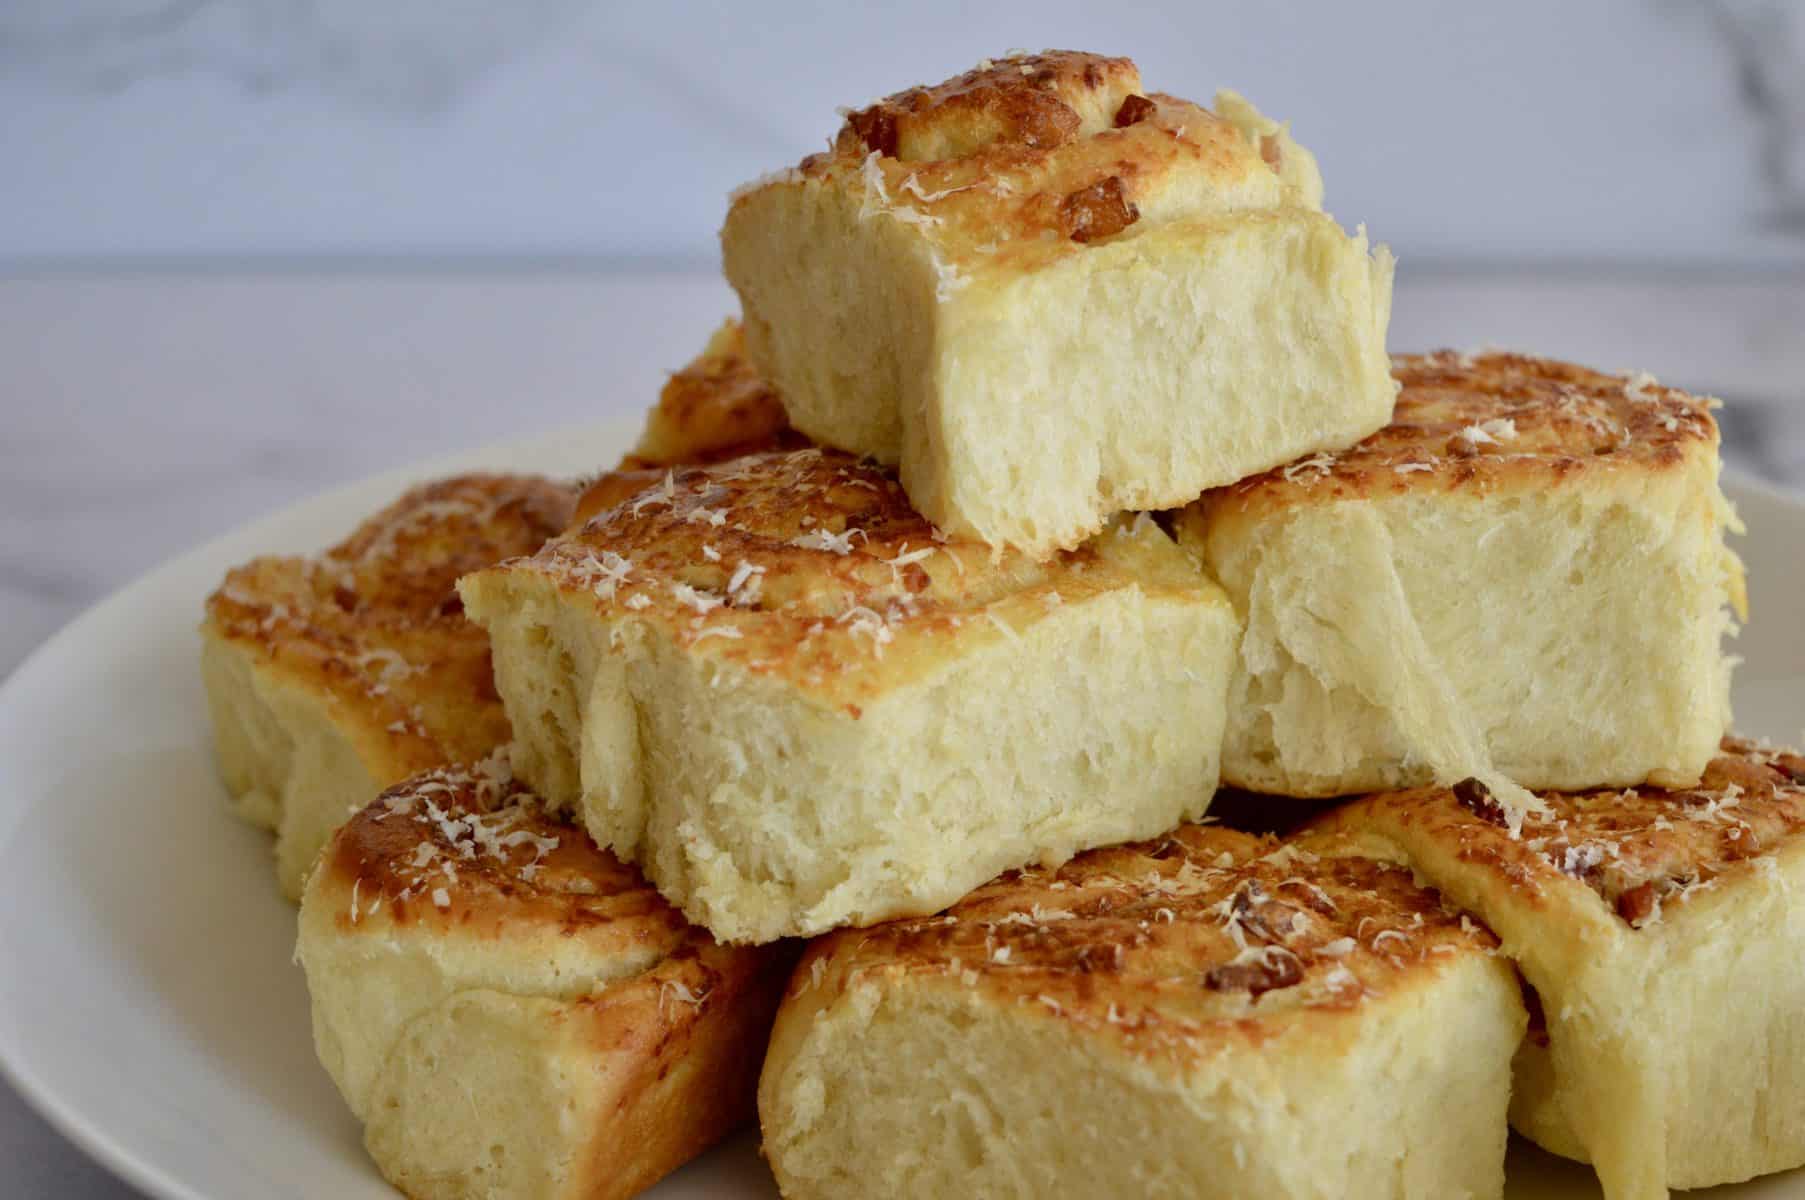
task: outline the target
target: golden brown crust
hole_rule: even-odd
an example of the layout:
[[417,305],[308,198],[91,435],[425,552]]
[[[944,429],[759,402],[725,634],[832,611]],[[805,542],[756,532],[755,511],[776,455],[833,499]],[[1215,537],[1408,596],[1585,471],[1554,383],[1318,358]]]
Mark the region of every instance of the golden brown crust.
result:
[[1071,51],[1049,51],[988,61],[937,86],[909,88],[849,114],[835,144],[835,152],[861,157],[872,152],[907,162],[965,157],[996,145],[1047,149],[1070,142],[1101,112],[1112,122],[1121,102],[1140,90],[1140,75],[1132,60]]
[[206,630],[338,704],[340,713],[363,729],[362,748],[379,752],[392,780],[419,769],[482,756],[508,736],[508,726],[493,685],[487,636],[464,616],[454,584],[461,575],[512,556],[531,552],[567,524],[575,496],[568,487],[539,477],[473,474],[422,484],[361,524],[347,539],[317,557],[263,557],[231,571],[206,603]]
[[851,989],[867,978],[931,980],[981,991],[991,1003],[1007,1003],[1119,1038],[1135,1054],[1185,1057],[1203,1054],[1225,1037],[1261,1040],[1301,1013],[1328,1021],[1379,995],[1397,993],[1434,974],[1453,955],[1494,950],[1497,940],[1469,917],[1444,909],[1437,895],[1415,884],[1408,869],[1357,854],[1350,843],[1322,838],[1283,841],[1206,825],[1187,825],[1161,840],[1085,853],[1057,870],[1032,869],[1006,874],[940,915],[833,933],[811,945],[791,984],[792,997],[816,988]]
[[498,754],[473,765],[441,768],[404,781],[352,817],[341,829],[321,863],[331,886],[350,890],[357,898],[337,919],[346,930],[379,915],[388,927],[419,925],[458,927],[464,935],[501,937],[524,925],[575,935],[605,923],[613,936],[672,955],[685,943],[712,940],[689,925],[635,870],[595,844],[580,828],[544,815],[525,787],[511,780],[503,755]]
[[1121,128],[1135,124],[1152,116],[1158,111],[1158,105],[1146,96],[1135,94],[1126,97],[1116,111],[1113,123],[1116,127]]
[[1072,241],[1084,243],[1115,235],[1139,219],[1139,209],[1127,199],[1120,175],[1111,175],[1093,184],[1070,193],[1061,203],[1059,212],[1062,229]]
[[703,928],[690,924],[631,866],[597,845],[579,825],[547,815],[531,790],[513,780],[502,752],[473,764],[440,768],[399,783],[349,819],[322,857],[317,892],[346,898],[334,922],[345,933],[379,929],[384,937],[403,929],[454,930],[461,939],[514,944],[529,932],[629,949],[651,962],[639,978],[667,991],[660,1007],[681,1003],[697,1010],[710,992],[790,955],[783,947],[723,947]]
[[[642,1191],[754,1117],[757,1083],[783,983],[795,956],[793,945],[778,945],[754,949],[717,947],[706,956],[678,952],[643,977],[615,986],[582,1003],[575,1020],[583,1021],[598,1058],[634,1057],[633,1069],[621,1082],[622,1097],[609,1119],[598,1124],[586,1153],[588,1183],[573,1193],[597,1200],[624,1200]],[[709,967],[706,957],[727,959],[730,970]]]
[[736,206],[767,187],[820,186],[842,189],[858,199],[861,217],[883,212],[922,231],[941,269],[966,280],[992,273],[1002,278],[1039,267],[1121,233],[1173,222],[1303,202],[1282,179],[1272,150],[1262,151],[1261,140],[1199,105],[1157,93],[1143,94],[1138,71],[1130,60],[1068,51],[998,58],[940,85],[908,89],[848,115],[829,152],[811,155],[796,169],[750,186],[735,197]]
[[804,440],[790,429],[784,409],[774,389],[757,372],[746,357],[743,330],[738,320],[728,320],[713,336],[703,353],[668,379],[635,449],[622,460],[622,469],[663,468],[720,461],[763,450],[801,448]]
[[835,450],[811,449],[750,455],[730,462],[667,471],[659,484],[603,512],[533,555],[496,569],[548,575],[568,595],[582,595],[605,617],[641,621],[674,641],[761,674],[780,675],[857,713],[859,705],[930,661],[942,661],[956,639],[1010,637],[1063,603],[1077,603],[1124,586],[1194,595],[1196,583],[1164,534],[1144,519],[1042,563],[968,539],[943,535],[912,509],[892,472]]
[[1570,793],[1540,792],[1547,811],[1526,815],[1518,838],[1489,812],[1483,790],[1468,782],[1451,789],[1430,788],[1371,796],[1357,802],[1355,809],[1378,810],[1385,819],[1434,843],[1452,848],[1460,861],[1486,871],[1521,900],[1539,907],[1551,891],[1575,879],[1594,891],[1607,908],[1633,927],[1642,927],[1719,878],[1775,852],[1805,831],[1805,757],[1733,737],[1723,740],[1723,754],[1710,763],[1698,787],[1672,790],[1650,787]]
[[669,468],[628,465],[636,461],[636,456],[630,454],[623,458],[621,466],[583,481],[580,494],[572,517],[571,528],[578,528],[600,513],[615,507],[662,481]]
[[594,991],[564,997],[568,1006],[556,1017],[590,1052],[584,1060],[614,1099],[581,1154],[581,1195],[624,1198],[640,1191],[752,1116],[756,1080],[773,1016],[796,951],[790,944],[752,948],[721,946],[700,927],[690,925],[632,868],[597,846],[579,826],[547,817],[529,791],[512,781],[501,753],[471,766],[439,769],[397,785],[350,819],[336,835],[311,886],[311,903],[335,905],[334,928],[343,938],[371,937],[387,943],[408,935],[456,940],[463,953],[488,943],[498,955],[534,956],[533,945],[581,943],[599,965],[629,957],[643,965],[626,976],[589,981],[576,971],[568,983]]
[[1432,491],[1483,493],[1503,487],[1541,487],[1602,471],[1674,469],[1702,455],[1715,457],[1719,436],[1709,400],[1659,385],[1646,375],[1616,376],[1557,361],[1507,353],[1460,354],[1444,350],[1430,355],[1394,357],[1394,373],[1402,387],[1391,424],[1346,451],[1319,454],[1205,494],[1193,509],[1203,515]]
[[718,329],[698,358],[673,374],[665,384],[636,445],[615,468],[584,485],[572,522],[579,525],[659,482],[669,467],[718,462],[765,450],[804,448],[808,441],[789,427],[787,416],[774,389],[759,376],[746,357],[742,324],[730,318]]

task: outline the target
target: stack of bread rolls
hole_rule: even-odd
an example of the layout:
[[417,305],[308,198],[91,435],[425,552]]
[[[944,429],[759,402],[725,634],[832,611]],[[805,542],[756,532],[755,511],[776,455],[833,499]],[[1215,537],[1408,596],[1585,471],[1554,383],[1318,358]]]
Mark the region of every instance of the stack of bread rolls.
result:
[[631,1196],[757,1113],[764,1154],[784,1196],[1499,1197],[1509,1130],[1593,1167],[1611,1200],[1637,1200],[1805,1164],[1805,757],[1732,737],[1725,637],[1745,614],[1710,402],[1655,383],[1511,353],[1387,355],[1392,258],[1327,216],[1315,158],[1239,95],[1206,107],[1147,90],[1130,60],[1055,51],[1006,57],[848,113],[830,148],[736,193],[723,230],[724,266],[743,308],[667,386],[632,454],[588,482],[476,475],[418,487],[316,559],[264,559],[234,571],[207,604],[205,666],[222,770],[241,815],[276,830],[280,880],[296,896],[317,1047],[387,1178],[415,1198]]

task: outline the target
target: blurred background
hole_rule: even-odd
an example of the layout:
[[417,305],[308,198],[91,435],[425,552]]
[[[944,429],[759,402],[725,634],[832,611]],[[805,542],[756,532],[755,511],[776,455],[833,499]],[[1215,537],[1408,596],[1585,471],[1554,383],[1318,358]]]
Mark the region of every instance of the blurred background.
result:
[[[716,278],[716,234],[729,188],[822,146],[841,107],[953,73],[1006,48],[1065,46],[1134,56],[1150,87],[1204,100],[1221,84],[1241,89],[1319,154],[1334,214],[1392,244],[1401,260],[1392,342],[1398,349],[1499,344],[1658,374],[1669,382],[1721,395],[1731,465],[1786,485],[1805,485],[1805,5],[1778,0],[1528,0],[1484,6],[1417,0],[1370,3],[908,3],[613,4],[579,0],[0,0],[0,675],[82,608],[169,555],[324,487],[423,457],[535,431],[638,413],[734,302]],[[127,1197],[0,1088],[0,1195]]]
[[1805,19],[1791,0],[1621,0],[1587,3],[1162,3],[913,4],[899,13],[847,3],[618,5],[572,0],[10,0],[0,8],[0,133],[7,150],[0,218],[0,262],[14,264],[496,260],[709,267],[727,190],[819,147],[836,123],[834,108],[962,70],[980,56],[1028,41],[1133,55],[1151,86],[1204,100],[1223,84],[1242,89],[1316,148],[1342,219],[1367,223],[1412,263],[1589,262],[1768,268],[1805,262]]

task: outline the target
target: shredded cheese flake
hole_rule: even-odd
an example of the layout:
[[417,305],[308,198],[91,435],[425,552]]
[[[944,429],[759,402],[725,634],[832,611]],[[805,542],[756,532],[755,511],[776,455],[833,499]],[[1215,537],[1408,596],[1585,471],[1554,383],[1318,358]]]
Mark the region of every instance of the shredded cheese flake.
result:
[[948,188],[933,192],[928,192],[924,190],[915,173],[911,173],[900,185],[900,190],[908,193],[925,203],[934,203],[951,195],[972,189],[977,185],[971,184]]
[[1638,403],[1653,403],[1659,400],[1658,382],[1655,376],[1646,371],[1635,371],[1624,381],[1623,390],[1625,397]]
[[1020,635],[1000,616],[992,610],[987,609],[984,614],[987,620],[1007,639],[1012,642],[1020,641]]
[[865,636],[872,638],[874,654],[882,658],[883,647],[893,641],[893,635],[884,617],[867,606],[854,606],[836,618],[836,624],[847,626],[848,632],[856,636]]
[[789,544],[801,548],[828,551],[844,557],[852,551],[852,540],[854,536],[864,536],[863,530],[849,529],[838,535],[824,529],[817,529],[792,539]]
[[1297,482],[1308,473],[1308,482],[1312,483],[1329,472],[1337,461],[1333,455],[1319,452],[1307,458],[1291,464],[1281,470],[1282,477],[1288,482]]
[[683,582],[673,582],[670,591],[679,602],[692,609],[699,615],[705,615],[714,609],[722,606],[723,600],[717,595],[709,591],[697,589]]
[[705,506],[698,506],[685,515],[686,523],[701,523],[717,528],[726,524],[726,515],[723,510],[709,508]]
[[730,625],[714,624],[695,632],[691,639],[691,643],[698,642],[706,638],[713,637],[728,639],[740,639],[743,635],[739,629]]
[[638,517],[646,507],[661,503],[671,505],[675,499],[674,471],[667,470],[662,483],[656,488],[641,493],[631,506],[631,515]]

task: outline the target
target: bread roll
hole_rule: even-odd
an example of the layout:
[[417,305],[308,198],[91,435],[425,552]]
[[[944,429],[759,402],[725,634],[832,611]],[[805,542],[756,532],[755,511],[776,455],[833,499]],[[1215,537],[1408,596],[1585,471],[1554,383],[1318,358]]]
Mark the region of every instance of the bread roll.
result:
[[723,940],[759,942],[942,908],[1004,868],[1161,832],[1204,811],[1213,793],[1234,622],[1226,602],[1151,519],[1126,522],[1083,547],[1041,563],[941,533],[913,511],[888,471],[836,451],[808,448],[671,471],[661,483],[525,558],[467,576],[460,585],[469,613],[492,634],[497,682],[515,729],[514,766],[547,800],[578,817],[598,841],[639,864],[666,897]]
[[1378,795],[1339,809],[1326,824],[1392,843],[1424,878],[1496,929],[1538,1001],[1535,1026],[1517,1058],[1511,1120],[1520,1131],[1555,1153],[1594,1164],[1610,1200],[1659,1200],[1671,1188],[1703,1187],[1805,1165],[1805,758],[1728,738],[1696,788],[1543,793],[1544,812],[1530,814],[1513,838],[1494,799],[1475,783]]
[[1192,1200],[1498,1197],[1502,1190],[1510,1061],[1526,1023],[1516,978],[1488,932],[1414,883],[1408,870],[1369,856],[1346,838],[1286,842],[1192,824],[1157,842],[1084,854],[1057,871],[1029,870],[993,881],[941,915],[832,934],[810,946],[781,1007],[758,1093],[765,1152],[788,1200],[834,1197],[1184,1197]]
[[508,737],[508,724],[493,688],[487,637],[465,618],[453,582],[467,571],[534,550],[568,522],[575,494],[566,486],[533,476],[466,475],[418,486],[361,524],[349,538],[316,557],[265,557],[232,570],[206,603],[202,665],[220,770],[239,816],[276,833],[276,872],[284,894],[295,900],[320,848],[345,817],[386,787],[425,768],[483,756]]
[[310,987],[318,1055],[365,1128],[366,1146],[387,1179],[415,1200],[603,1200],[634,1195],[747,1119],[771,1018],[793,957],[787,947],[729,949],[687,924],[629,867],[594,846],[578,827],[544,817],[497,758],[470,768],[448,768],[416,777],[387,792],[339,830],[305,888],[297,954]]
[[241,816],[277,833],[277,872],[285,895],[297,900],[307,868],[345,815],[389,785],[430,767],[477,759],[508,738],[508,724],[494,690],[486,634],[465,619],[453,585],[458,576],[506,558],[531,553],[557,532],[660,482],[670,466],[730,458],[751,450],[800,446],[772,392],[746,364],[739,324],[727,320],[701,355],[666,382],[638,443],[619,465],[580,488],[531,476],[472,475],[447,478],[412,489],[319,558],[263,558],[234,570],[208,602],[203,667],[221,769]]
[[1218,97],[1215,111],[1145,90],[1132,61],[1068,51],[998,59],[932,88],[912,88],[848,115],[830,150],[736,194],[722,234],[725,273],[742,300],[751,359],[776,386],[795,427],[816,441],[894,464],[915,507],[946,531],[1017,549],[1034,558],[1077,546],[1122,510],[1165,508],[1305,453],[1344,446],[1384,425],[1394,397],[1383,346],[1390,308],[1391,256],[1345,234],[1321,209],[1321,180],[1313,159],[1278,125],[1229,92]]
[[1723,541],[1735,518],[1718,487],[1718,433],[1707,402],[1651,382],[1518,355],[1444,353],[1396,360],[1402,388],[1394,423],[1349,451],[1306,459],[1206,495],[1178,518],[1178,536],[1231,596],[1245,629],[1231,691],[1224,782],[1284,796],[1324,796],[1482,777],[1503,793],[1511,780],[1531,789],[1696,781],[1729,724],[1729,662],[1721,648],[1731,605],[1742,608],[1742,569]]

